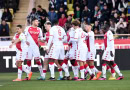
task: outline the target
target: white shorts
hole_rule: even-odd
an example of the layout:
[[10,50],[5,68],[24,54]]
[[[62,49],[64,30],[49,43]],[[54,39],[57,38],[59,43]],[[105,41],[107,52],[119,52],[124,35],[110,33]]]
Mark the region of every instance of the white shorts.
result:
[[76,55],[77,49],[73,48],[71,48],[68,55],[69,55],[69,59],[71,60],[76,59]]
[[17,50],[16,53],[16,61],[24,61],[26,58],[27,51],[23,51]]
[[87,54],[87,58],[88,62],[89,60],[93,60],[94,62],[95,58],[96,52],[88,52]]
[[64,60],[65,56],[64,46],[62,45],[58,45],[60,46],[53,45],[50,50],[49,54],[48,55],[49,58],[59,60]]
[[33,47],[29,46],[26,59],[31,60],[32,60],[33,56],[34,58],[35,59],[40,59],[40,54],[39,47],[37,46]]
[[113,52],[114,56],[112,58],[110,54],[110,50],[105,50],[102,57],[102,60],[109,61],[114,61],[115,55],[115,51]]
[[82,48],[77,50],[76,55],[76,60],[79,61],[86,61],[87,59],[87,53],[88,51],[87,46],[86,48]]

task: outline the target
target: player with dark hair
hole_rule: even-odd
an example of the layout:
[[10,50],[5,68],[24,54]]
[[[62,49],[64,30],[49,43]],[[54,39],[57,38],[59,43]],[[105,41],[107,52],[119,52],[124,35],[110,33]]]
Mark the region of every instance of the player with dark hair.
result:
[[84,31],[83,32],[82,28],[79,27],[80,23],[78,20],[74,20],[72,23],[73,26],[75,30],[75,33],[73,41],[77,42],[77,47],[78,45],[76,55],[76,59],[78,62],[80,66],[80,68],[81,78],[77,80],[79,81],[84,80],[85,80],[85,76],[83,75],[86,73],[84,73],[86,69],[88,71],[90,75],[91,75],[89,80],[93,79],[94,75],[91,71],[88,65],[87,63],[86,65],[87,56],[87,52],[88,50],[85,40],[86,39]]
[[[50,29],[50,33],[49,40],[47,45],[48,49],[47,51],[48,55],[48,57],[51,61],[56,63],[59,64],[60,64],[60,71],[62,71],[62,68],[65,72],[65,76],[64,79],[70,79],[70,75],[67,67],[63,60],[64,60],[64,54],[65,56],[64,48],[64,44],[62,43],[67,42],[67,37],[65,32],[63,28],[59,26],[58,25],[58,20],[54,20],[54,26]],[[58,60],[58,62],[55,62],[55,60]]]
[[21,76],[22,78],[22,71],[26,72],[28,74],[28,78],[30,81],[32,74],[32,72],[31,72],[27,69],[25,65],[22,65],[23,61],[25,60],[27,51],[27,47],[28,47],[26,43],[26,38],[24,34],[22,32],[22,26],[21,25],[17,25],[16,29],[17,33],[15,34],[13,38],[12,43],[9,47],[12,48],[14,44],[15,45],[16,43],[16,65],[18,68],[18,78],[12,81],[22,81]]
[[[105,32],[104,39],[104,47],[105,45],[104,52],[102,58],[102,77],[98,80],[106,80],[106,72],[107,64],[117,72],[119,76],[116,80],[120,80],[124,78],[117,65],[114,61],[115,54],[114,41],[113,33],[111,32],[109,28],[109,24],[106,24],[104,27],[104,34]],[[115,74],[112,74],[112,76],[111,80],[115,80]]]
[[[33,58],[34,56],[34,61],[35,59],[36,63],[38,66],[40,73],[41,76],[43,76],[43,72],[42,65],[40,61],[40,57],[39,46],[39,42],[38,44],[39,39],[42,40],[43,40],[43,36],[41,28],[38,27],[39,22],[37,18],[33,18],[32,21],[32,25],[25,28],[25,33],[27,40],[26,44],[27,43],[29,45],[26,59],[27,61],[27,67],[30,71],[31,69],[31,61]],[[28,78],[24,79],[27,80],[28,80]]]
[[92,27],[90,23],[85,22],[84,25],[85,23],[85,31],[87,31],[86,35],[85,33],[87,40],[86,38],[86,43],[88,48],[87,59],[87,63],[89,66],[94,75],[96,74],[94,73],[97,73],[97,77],[94,77],[93,80],[95,80],[99,79],[100,75],[101,75],[101,71],[98,70],[94,65],[94,61],[96,53],[95,40],[94,36],[94,32],[92,31]]

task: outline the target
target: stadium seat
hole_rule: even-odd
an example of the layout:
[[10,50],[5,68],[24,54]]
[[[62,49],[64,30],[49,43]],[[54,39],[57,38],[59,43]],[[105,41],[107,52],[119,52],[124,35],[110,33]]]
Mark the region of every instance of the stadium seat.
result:
[[[12,15],[13,19],[14,17],[14,12],[12,8],[9,9],[9,10]],[[4,9],[1,9],[0,10],[2,10],[3,13],[4,11]]]
[[6,23],[9,25],[9,29],[11,29],[11,23],[9,22]]
[[72,15],[73,16],[74,15],[74,11],[69,11],[68,10],[67,15]]
[[14,18],[14,12],[12,8],[9,9],[9,10],[11,13]]
[[67,6],[69,10],[69,11],[73,11],[73,4],[68,4]]
[[73,4],[73,1],[75,0],[72,0],[72,3],[70,3],[70,0],[67,0],[67,4]]

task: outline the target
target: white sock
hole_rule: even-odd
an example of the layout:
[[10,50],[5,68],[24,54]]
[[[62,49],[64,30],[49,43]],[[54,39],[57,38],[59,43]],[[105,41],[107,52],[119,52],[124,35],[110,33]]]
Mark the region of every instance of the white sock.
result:
[[22,70],[18,68],[18,79],[21,79],[22,75]]
[[81,69],[83,70],[80,70],[82,80],[83,78],[84,80],[84,75],[85,69]]
[[74,77],[79,77],[79,67],[77,66],[72,66],[73,74],[74,72]]
[[55,74],[54,70],[55,68],[54,64],[49,64],[49,68],[50,72],[52,78],[55,78]]
[[46,74],[47,70],[43,69],[43,73],[41,75],[44,79],[46,76]]
[[40,72],[40,75],[43,76],[43,72],[42,65],[38,65],[38,68]]
[[65,72],[65,76],[70,76],[67,66],[64,62],[62,65],[62,68]]
[[27,76],[30,72],[26,67],[25,65],[22,65],[22,70],[27,73]]
[[63,75],[61,67],[59,70],[58,68],[59,74],[59,75],[62,79]]
[[102,65],[102,77],[105,78],[106,78],[106,65],[104,65],[106,64]]
[[95,76],[95,71],[94,66],[90,66],[90,69]]
[[119,69],[117,65],[115,67],[114,65],[114,70],[119,74],[117,75],[122,76],[122,74]]
[[95,73],[98,73],[100,71],[95,67],[94,66]]

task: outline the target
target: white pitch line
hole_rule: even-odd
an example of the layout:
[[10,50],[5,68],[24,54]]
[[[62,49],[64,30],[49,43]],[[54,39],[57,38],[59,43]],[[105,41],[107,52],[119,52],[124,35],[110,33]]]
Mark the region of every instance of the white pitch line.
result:
[[2,85],[0,85],[0,86],[4,86]]

